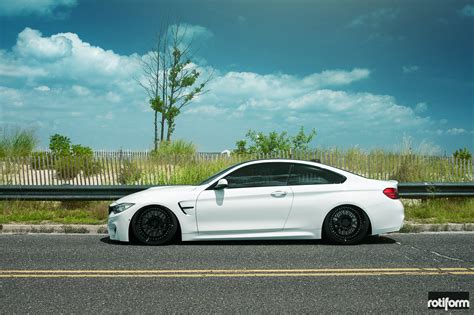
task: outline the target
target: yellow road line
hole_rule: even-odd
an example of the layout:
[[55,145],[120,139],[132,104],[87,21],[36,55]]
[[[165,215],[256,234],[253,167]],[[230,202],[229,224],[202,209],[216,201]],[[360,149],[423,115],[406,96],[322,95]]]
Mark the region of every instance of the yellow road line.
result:
[[405,275],[416,276],[439,275],[474,275],[474,272],[373,272],[369,273],[359,272],[353,272],[349,273],[245,273],[241,274],[237,273],[219,273],[197,274],[6,274],[0,275],[0,278],[195,278],[218,277],[322,277],[333,276],[337,277],[358,276],[382,276]]
[[23,273],[76,273],[91,273],[95,274],[108,273],[118,274],[122,273],[133,274],[140,274],[155,273],[159,274],[176,273],[289,273],[321,273],[329,272],[336,273],[359,272],[411,272],[440,271],[474,271],[474,268],[466,268],[456,267],[454,268],[362,268],[340,269],[154,269],[132,270],[120,269],[116,270],[112,269],[89,269],[85,270],[71,269],[48,269],[26,270],[22,269],[6,270],[0,270],[0,274]]

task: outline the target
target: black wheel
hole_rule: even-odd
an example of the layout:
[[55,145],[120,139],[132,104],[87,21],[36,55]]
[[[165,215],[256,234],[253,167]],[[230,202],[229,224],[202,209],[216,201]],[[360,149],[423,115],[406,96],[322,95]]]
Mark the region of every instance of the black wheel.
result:
[[153,206],[151,207],[143,208],[136,213],[131,222],[133,234],[139,242],[149,245],[161,245],[170,242],[174,237],[178,228],[178,223],[176,218],[172,212],[164,207]]
[[324,222],[323,228],[324,236],[328,238],[329,240],[339,244],[354,244],[360,242],[367,234],[369,227],[369,220],[366,214],[362,210],[349,206],[341,206],[332,210],[327,216]]

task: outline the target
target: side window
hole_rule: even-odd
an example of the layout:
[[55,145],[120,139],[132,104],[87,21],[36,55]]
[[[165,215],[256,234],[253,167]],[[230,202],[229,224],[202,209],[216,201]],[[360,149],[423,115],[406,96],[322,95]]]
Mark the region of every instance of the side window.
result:
[[228,182],[228,188],[241,188],[254,187],[277,186],[286,186],[289,174],[291,163],[277,163],[263,163],[255,164],[243,167],[230,174],[225,177]]
[[334,172],[319,168],[308,165],[298,164],[294,164],[288,181],[288,185],[305,185],[328,184],[332,184],[341,183],[345,181],[345,177],[341,175]]

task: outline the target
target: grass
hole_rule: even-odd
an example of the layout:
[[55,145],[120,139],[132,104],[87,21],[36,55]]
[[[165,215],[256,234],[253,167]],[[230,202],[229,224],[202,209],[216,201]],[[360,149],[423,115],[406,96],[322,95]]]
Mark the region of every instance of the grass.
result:
[[28,156],[33,150],[37,146],[38,141],[33,130],[24,130],[22,129],[8,130],[4,128],[0,128],[0,157],[5,157],[9,156],[20,157]]
[[435,224],[448,223],[474,223],[474,198],[443,198],[441,199],[430,199],[417,202],[405,202],[405,219],[414,223],[431,223]]
[[[106,223],[108,212],[108,201],[81,202],[83,201],[65,202],[41,201],[2,201],[0,204],[0,224],[16,223],[33,224],[43,224],[47,223],[66,224],[102,224]],[[474,198],[447,198],[445,199],[434,199],[423,201],[404,200],[406,221],[413,223],[430,223],[434,224],[457,223],[474,223]],[[410,224],[403,229],[411,229]]]
[[0,204],[0,224],[16,223],[33,224],[44,224],[48,223],[67,224],[103,224],[107,221],[108,213],[108,201],[79,202],[37,201],[2,201]]
[[156,158],[163,156],[176,155],[191,155],[196,153],[197,151],[196,145],[191,142],[179,139],[171,142],[167,142],[165,141],[159,144],[158,149],[152,151],[152,155]]

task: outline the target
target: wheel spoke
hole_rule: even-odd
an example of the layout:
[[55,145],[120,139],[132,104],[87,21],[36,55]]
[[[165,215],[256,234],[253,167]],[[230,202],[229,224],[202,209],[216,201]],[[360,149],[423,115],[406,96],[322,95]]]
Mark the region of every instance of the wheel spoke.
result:
[[167,235],[171,230],[173,226],[171,218],[169,214],[164,210],[157,208],[153,208],[149,210],[142,214],[140,222],[140,229],[146,239],[149,239],[155,241],[159,240],[167,236]]

